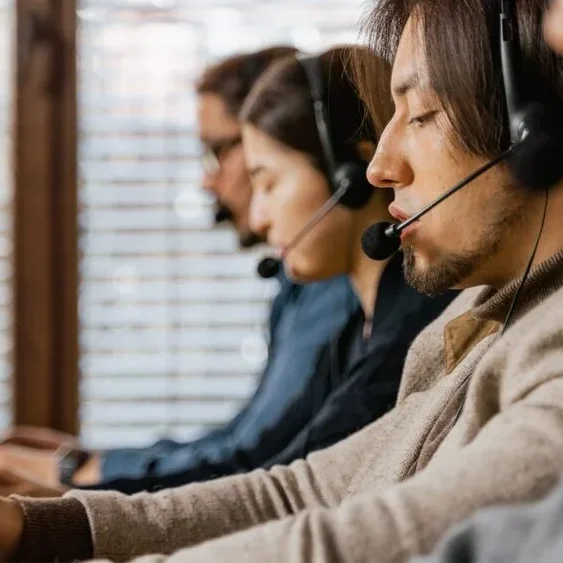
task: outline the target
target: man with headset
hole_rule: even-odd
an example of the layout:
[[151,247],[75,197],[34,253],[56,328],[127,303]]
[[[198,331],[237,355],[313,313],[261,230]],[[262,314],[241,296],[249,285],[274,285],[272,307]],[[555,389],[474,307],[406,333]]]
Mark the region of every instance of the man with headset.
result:
[[[492,561],[499,563],[560,563],[563,552],[563,528],[561,524],[561,514],[563,506],[563,481],[544,499],[536,503],[524,503],[516,505],[499,506],[480,511],[469,519],[458,525],[443,539],[435,553],[431,556],[412,559],[412,563],[458,563],[463,560],[469,563],[486,563]],[[563,55],[563,0],[554,0],[545,18],[544,27],[546,38],[554,50]]]
[[[94,556],[124,560],[153,553],[174,554],[143,558],[143,562],[222,562],[312,563],[376,561],[380,563],[401,563],[413,555],[428,553],[448,527],[486,505],[542,498],[557,481],[563,462],[563,249],[563,139],[563,61],[550,53],[540,34],[545,0],[517,0],[500,4],[486,0],[420,0],[413,2],[377,1],[368,28],[373,49],[394,59],[392,88],[396,111],[381,139],[369,172],[372,184],[394,190],[396,198],[390,209],[401,225],[380,225],[366,237],[366,252],[381,258],[393,251],[392,238],[400,234],[410,283],[432,294],[453,286],[467,289],[415,342],[407,359],[398,405],[386,416],[347,439],[290,466],[199,484],[161,493],[124,497],[109,493],[74,492],[49,502],[17,498],[0,501],[0,544],[5,558],[24,560],[74,560]],[[367,66],[360,61],[359,86],[367,100],[376,93]]]

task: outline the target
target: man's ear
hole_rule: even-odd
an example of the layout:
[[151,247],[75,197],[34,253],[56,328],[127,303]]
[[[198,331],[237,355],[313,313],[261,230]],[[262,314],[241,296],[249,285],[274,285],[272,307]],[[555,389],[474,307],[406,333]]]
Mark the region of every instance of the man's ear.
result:
[[367,163],[371,162],[376,150],[376,144],[372,141],[367,140],[363,140],[356,143],[356,151],[360,158]]

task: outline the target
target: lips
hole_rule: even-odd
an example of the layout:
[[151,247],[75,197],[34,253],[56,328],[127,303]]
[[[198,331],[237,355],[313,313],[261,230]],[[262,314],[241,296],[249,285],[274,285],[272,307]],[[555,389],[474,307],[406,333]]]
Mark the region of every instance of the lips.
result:
[[[411,217],[404,211],[393,202],[389,207],[389,212],[399,223],[403,223]],[[413,232],[417,230],[420,222],[416,221],[406,227],[402,229],[400,233],[400,238],[403,244],[405,242],[406,238],[410,236]]]
[[402,222],[406,221],[409,217],[405,212],[394,203],[391,203],[388,209],[391,216],[395,218],[398,222]]

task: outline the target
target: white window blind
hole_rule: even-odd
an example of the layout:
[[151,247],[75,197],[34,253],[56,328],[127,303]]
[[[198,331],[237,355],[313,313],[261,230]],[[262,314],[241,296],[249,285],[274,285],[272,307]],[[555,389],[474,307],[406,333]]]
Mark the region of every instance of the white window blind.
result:
[[265,323],[276,283],[255,279],[256,251],[240,253],[233,230],[213,227],[210,201],[200,188],[200,151],[196,136],[194,83],[205,66],[218,58],[276,43],[289,43],[309,52],[355,39],[361,2],[348,0],[279,0],[273,4],[257,0],[175,0],[81,0],[79,13],[80,205],[80,276],[81,412],[82,440],[95,447],[143,444],[162,436],[190,439],[230,418],[253,391],[266,356]]
[[10,425],[12,417],[11,401],[12,395],[12,290],[12,201],[13,192],[11,158],[11,119],[13,84],[13,50],[12,45],[14,38],[14,0],[0,0],[0,430],[6,428]]

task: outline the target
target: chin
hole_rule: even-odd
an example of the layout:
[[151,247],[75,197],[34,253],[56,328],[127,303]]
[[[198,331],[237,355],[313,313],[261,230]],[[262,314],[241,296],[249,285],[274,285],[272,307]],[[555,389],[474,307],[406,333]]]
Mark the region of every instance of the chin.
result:
[[296,284],[305,284],[320,281],[330,277],[329,275],[324,275],[314,268],[310,266],[305,266],[295,265],[286,261],[284,263],[284,269],[287,277]]
[[317,280],[309,275],[302,273],[304,272],[294,270],[294,269],[284,264],[284,270],[287,277],[289,279],[294,283],[299,284],[304,284],[311,283]]
[[404,251],[404,273],[407,283],[421,293],[431,296],[442,294],[449,289],[460,288],[467,288],[473,284],[468,283],[478,263],[478,256],[470,254],[453,253],[437,255],[431,259],[412,247],[407,247]]

